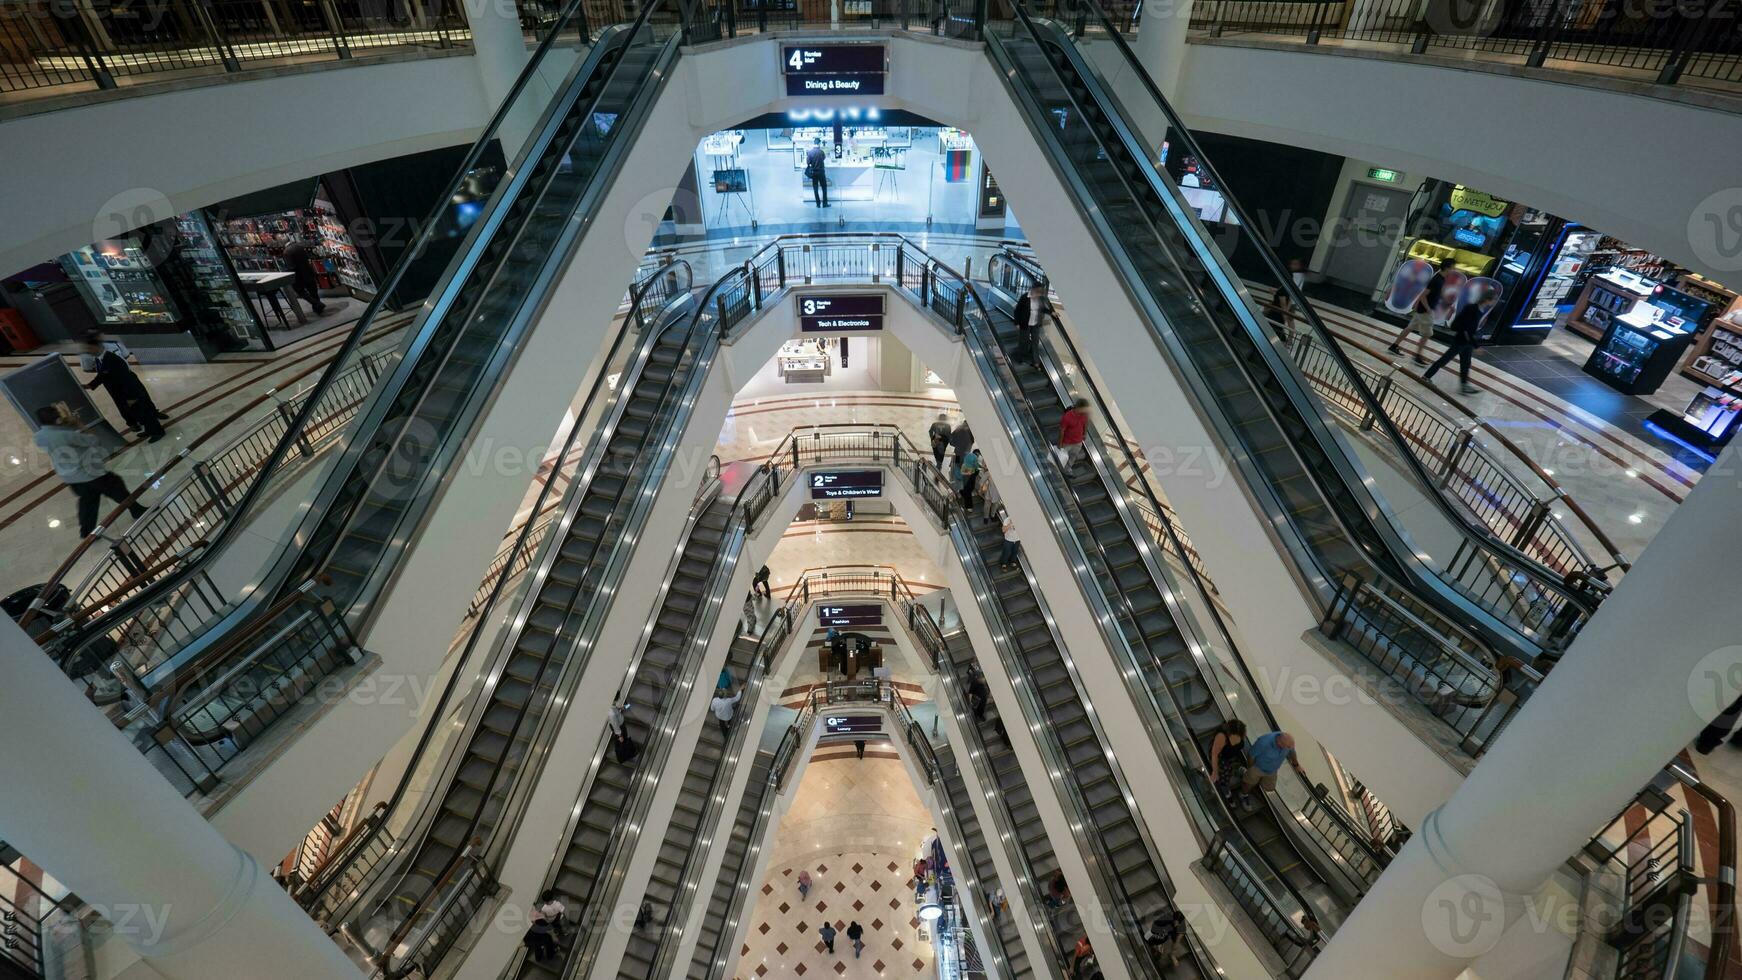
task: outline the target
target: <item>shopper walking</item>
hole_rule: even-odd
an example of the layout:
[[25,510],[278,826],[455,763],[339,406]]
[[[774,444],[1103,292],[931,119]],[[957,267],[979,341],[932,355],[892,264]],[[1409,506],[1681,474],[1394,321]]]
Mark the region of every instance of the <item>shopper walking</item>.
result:
[[846,935],[853,945],[855,958],[859,958],[865,945],[863,941],[863,927],[854,919],[849,924],[846,930]]
[[772,598],[772,591],[770,583],[771,575],[769,568],[764,563],[753,576],[753,583],[752,594],[768,598]]
[[856,758],[860,759],[864,758],[867,742],[863,739],[855,739],[854,743],[856,754]]
[[[107,497],[118,504],[128,501],[131,492],[122,478],[107,470],[104,463],[106,452],[96,436],[77,428],[54,407],[45,405],[36,412],[40,427],[32,438],[35,444],[47,453],[55,473],[72,491],[76,499],[80,538],[89,536],[96,527],[101,498]],[[136,519],[145,513],[146,508],[134,500],[128,504],[130,515]]]
[[1260,793],[1275,790],[1280,769],[1285,760],[1302,779],[1307,779],[1295,753],[1295,738],[1285,731],[1277,730],[1254,739],[1250,751],[1251,764],[1246,770],[1241,781],[1240,802],[1247,810],[1257,810],[1262,804]]
[[1242,778],[1248,765],[1246,740],[1247,732],[1245,723],[1237,719],[1231,719],[1223,722],[1216,730],[1211,740],[1208,751],[1210,781],[1216,786],[1224,801],[1233,802],[1233,787],[1236,780]]
[[122,356],[105,346],[103,335],[94,331],[86,335],[82,344],[81,366],[95,375],[85,386],[88,391],[101,386],[107,392],[126,425],[132,430],[142,434],[153,444],[166,435],[161,421],[169,417],[157,409],[145,385]]
[[967,454],[960,459],[961,486],[960,495],[962,506],[966,510],[973,508],[975,491],[981,467],[981,456],[977,449],[971,448]]
[[717,721],[723,736],[729,736],[737,705],[744,695],[741,689],[737,694],[727,697],[723,692],[719,694],[712,700],[710,709]]
[[1424,352],[1426,343],[1433,338],[1434,330],[1434,312],[1440,303],[1446,284],[1446,273],[1454,268],[1454,259],[1447,258],[1442,260],[1438,268],[1412,306],[1410,318],[1387,349],[1390,353],[1401,354],[1401,346],[1412,332],[1416,335],[1413,358],[1416,364],[1427,364]]
[[953,484],[959,484],[961,459],[975,446],[975,438],[965,418],[952,431],[949,437],[949,443],[953,451],[950,476]]
[[1005,510],[1001,515],[1001,526],[1003,541],[999,557],[998,564],[1000,569],[1008,569],[1018,567],[1018,557],[1020,549],[1019,536],[1013,519]]
[[797,886],[801,901],[808,900],[808,893],[814,883],[808,869],[801,869],[797,877]]
[[834,943],[837,935],[837,931],[831,923],[825,921],[819,930],[818,935],[825,945],[826,952],[832,956],[835,952]]
[[949,447],[952,430],[946,413],[939,413],[936,420],[928,427],[928,437],[935,464],[941,471],[943,467],[945,454]]
[[807,151],[804,176],[811,181],[815,206],[826,209],[831,206],[828,199],[826,164],[826,153],[822,146],[822,142],[820,138],[813,141],[813,146]]
[[1031,365],[1038,365],[1038,338],[1045,321],[1049,317],[1056,320],[1056,314],[1043,284],[1036,283],[1018,300],[1012,315],[1019,332],[1019,341],[1016,360]]
[[1472,355],[1480,343],[1480,328],[1487,314],[1498,303],[1498,294],[1490,293],[1482,297],[1478,302],[1467,304],[1455,314],[1450,325],[1454,337],[1446,350],[1431,364],[1423,375],[1423,380],[1430,383],[1433,376],[1455,356],[1459,359],[1460,394],[1477,394],[1481,390],[1470,384],[1469,377]]
[[285,247],[283,257],[292,274],[292,288],[295,293],[309,303],[316,316],[324,315],[326,307],[319,295],[317,272],[314,265],[312,252],[307,245],[299,241],[294,241]]
[[1082,398],[1077,398],[1061,417],[1058,450],[1061,464],[1068,474],[1074,472],[1079,461],[1087,460],[1086,431],[1088,420],[1088,402]]

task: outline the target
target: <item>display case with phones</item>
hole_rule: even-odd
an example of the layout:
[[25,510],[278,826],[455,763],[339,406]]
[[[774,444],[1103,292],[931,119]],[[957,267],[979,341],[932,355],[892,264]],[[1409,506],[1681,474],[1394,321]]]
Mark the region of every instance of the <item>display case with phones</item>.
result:
[[1612,315],[1604,311],[1604,318],[1608,325],[1605,334],[1584,365],[1584,371],[1624,393],[1637,395],[1653,393],[1674,369],[1692,339],[1692,332],[1680,328],[1657,308],[1646,304],[1637,304],[1632,310]]
[[105,325],[172,325],[179,320],[179,312],[153,267],[150,258],[134,240],[103,240],[70,252],[60,258],[62,269],[73,281],[98,322]]

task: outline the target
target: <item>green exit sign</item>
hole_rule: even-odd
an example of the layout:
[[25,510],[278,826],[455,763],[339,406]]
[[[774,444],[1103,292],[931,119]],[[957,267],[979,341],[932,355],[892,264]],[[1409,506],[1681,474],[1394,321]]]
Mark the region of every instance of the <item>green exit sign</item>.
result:
[[1393,169],[1375,168],[1370,168],[1367,176],[1371,179],[1387,182],[1397,182],[1401,180],[1402,173]]

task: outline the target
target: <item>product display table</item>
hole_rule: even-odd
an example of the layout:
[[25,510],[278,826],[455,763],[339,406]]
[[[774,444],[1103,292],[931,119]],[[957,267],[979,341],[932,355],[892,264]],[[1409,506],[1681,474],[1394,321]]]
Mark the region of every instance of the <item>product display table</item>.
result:
[[[294,276],[291,272],[274,271],[270,272],[238,272],[237,274],[249,296],[260,303],[269,304],[273,312],[277,314],[281,323],[285,322],[280,302],[280,296],[300,324],[306,324],[307,320],[291,288]],[[267,322],[266,308],[263,304],[258,309],[262,324]]]

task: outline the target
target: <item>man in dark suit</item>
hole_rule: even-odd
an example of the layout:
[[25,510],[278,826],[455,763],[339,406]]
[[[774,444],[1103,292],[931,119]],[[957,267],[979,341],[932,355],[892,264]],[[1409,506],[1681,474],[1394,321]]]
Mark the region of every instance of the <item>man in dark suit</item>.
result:
[[1029,288],[1016,304],[1013,317],[1019,331],[1020,340],[1017,359],[1032,365],[1038,362],[1038,335],[1046,318],[1056,316],[1043,285],[1037,283]]
[[128,427],[143,434],[153,444],[166,434],[161,421],[169,417],[158,410],[143,382],[120,355],[105,347],[101,334],[94,332],[86,336],[83,346],[83,366],[94,373],[94,378],[84,386],[88,391],[102,386],[112,399]]
[[816,139],[806,155],[805,175],[812,183],[814,203],[821,208],[829,208],[826,167],[826,154],[820,139]]
[[1431,364],[1423,375],[1423,380],[1430,382],[1434,374],[1456,356],[1459,360],[1460,393],[1475,394],[1481,390],[1469,383],[1469,372],[1473,353],[1480,343],[1480,328],[1486,315],[1498,303],[1498,294],[1489,293],[1478,301],[1466,304],[1453,318],[1450,324],[1454,337],[1447,349]]

